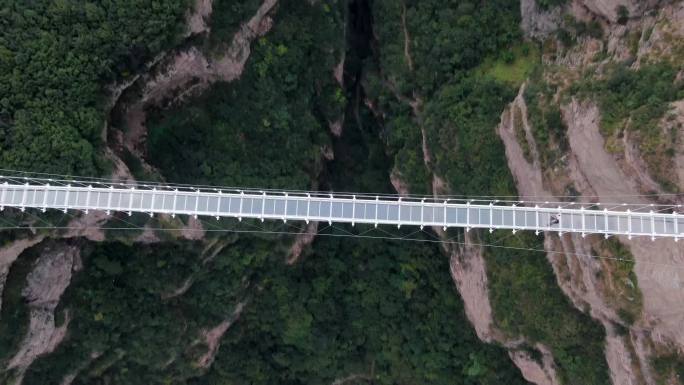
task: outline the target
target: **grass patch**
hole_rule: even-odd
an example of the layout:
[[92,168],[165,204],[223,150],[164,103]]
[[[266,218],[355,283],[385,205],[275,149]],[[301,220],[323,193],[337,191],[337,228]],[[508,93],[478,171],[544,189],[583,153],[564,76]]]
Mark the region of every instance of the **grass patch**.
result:
[[531,75],[535,67],[540,61],[540,54],[539,49],[536,45],[528,43],[523,43],[501,53],[498,57],[489,57],[482,63],[476,73],[481,75],[490,76],[499,81],[518,87]]
[[527,139],[526,132],[524,126],[522,115],[522,111],[517,105],[512,107],[513,121],[514,127],[516,140],[521,147],[523,155],[527,162],[532,163],[533,161],[529,143]]
[[640,318],[643,306],[643,301],[642,294],[638,286],[637,278],[633,270],[634,266],[634,258],[628,247],[615,238],[610,238],[607,240],[598,242],[592,246],[595,254],[606,257],[600,260],[603,268],[599,277],[603,283],[604,295],[617,310],[618,314],[625,324],[630,325]]
[[658,385],[675,384],[681,384],[684,379],[684,357],[676,353],[674,349],[672,349],[664,353],[656,356],[652,359],[651,364],[655,374],[657,383]]
[[528,117],[528,121],[532,130],[532,135],[536,143],[542,167],[546,169],[553,168],[560,160],[563,154],[569,150],[569,144],[567,136],[567,127],[565,123],[562,119],[560,108],[552,99],[556,89],[542,80],[540,73],[535,73],[525,90],[524,98],[527,105]]

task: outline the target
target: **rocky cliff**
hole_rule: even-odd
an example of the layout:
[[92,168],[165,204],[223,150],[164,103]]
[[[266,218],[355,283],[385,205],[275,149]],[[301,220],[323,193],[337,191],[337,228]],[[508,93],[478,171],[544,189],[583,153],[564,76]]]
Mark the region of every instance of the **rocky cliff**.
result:
[[[574,1],[566,6],[544,11],[537,10],[531,2],[523,2],[524,27],[529,38],[542,40],[546,46],[556,46],[543,53],[543,74],[533,81],[553,86],[546,103],[560,109],[563,122],[562,132],[555,141],[540,144],[536,139],[527,101],[539,102],[539,98],[529,98],[524,83],[515,101],[503,113],[501,123],[497,130],[505,145],[508,163],[522,198],[549,200],[572,191],[574,202],[585,205],[617,202],[648,205],[663,203],[680,204],[681,178],[678,163],[681,156],[684,130],[681,124],[680,100],[662,100],[664,113],[655,119],[657,128],[647,134],[627,121],[622,122],[616,133],[607,133],[605,114],[609,113],[599,93],[578,95],[572,88],[579,82],[598,82],[610,76],[605,69],[616,63],[631,62],[631,72],[659,63],[672,63],[677,74],[671,81],[681,87],[682,14],[684,2],[644,2]],[[684,265],[681,246],[671,240],[629,239],[625,237],[609,240],[573,235],[549,235],[544,245],[560,286],[576,307],[600,321],[606,331],[605,351],[613,384],[634,384],[677,383],[676,374],[652,366],[659,356],[673,350],[683,352],[682,327],[684,314],[674,310],[684,303],[682,284]],[[568,16],[580,21],[598,23],[604,32],[599,36],[580,36],[572,47],[555,40],[551,32],[568,26]],[[666,155],[651,155],[658,151],[647,147],[646,141],[658,141],[659,136],[671,146]],[[544,161],[540,153],[556,153],[554,161]],[[659,170],[674,169],[665,176],[658,175]],[[626,259],[618,263],[608,262],[605,258]]]

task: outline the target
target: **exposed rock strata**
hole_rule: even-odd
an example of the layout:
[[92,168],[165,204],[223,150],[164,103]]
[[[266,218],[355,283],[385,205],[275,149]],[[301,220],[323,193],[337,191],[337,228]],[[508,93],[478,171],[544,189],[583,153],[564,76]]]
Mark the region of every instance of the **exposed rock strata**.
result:
[[38,237],[17,240],[2,248],[0,248],[0,310],[2,307],[2,294],[7,277],[11,266],[21,253],[25,250],[41,242],[44,238],[44,236],[36,236]]
[[68,312],[65,312],[65,318],[60,326],[56,326],[54,311],[62,294],[69,284],[74,266],[80,266],[79,247],[67,245],[54,245],[46,248],[35,263],[34,267],[28,275],[26,286],[22,292],[30,312],[28,331],[16,354],[10,359],[7,370],[14,369],[18,372],[19,384],[24,372],[38,356],[52,352],[65,337],[70,318]]
[[[670,311],[684,303],[684,276],[678,266],[684,268],[684,256],[681,252],[681,248],[672,240],[661,239],[654,241],[642,238],[629,240],[621,237],[621,241],[629,246],[636,262],[634,270],[638,278],[640,288],[644,297],[644,320],[652,329],[654,335],[676,342],[678,346],[684,347],[684,331],[681,327],[684,322],[684,313]],[[589,195],[596,195],[601,201],[608,202],[618,199],[622,202],[648,205],[652,202],[641,196],[638,178],[621,170],[616,160],[604,150],[603,139],[600,135],[598,124],[598,111],[594,105],[584,105],[574,102],[562,110],[568,126],[568,134],[570,146],[577,160],[578,169],[574,173],[577,177],[582,176],[587,184],[583,192]],[[594,166],[601,163],[601,167]]]
[[[620,238],[630,249],[636,261],[635,270],[644,299],[643,318],[634,325],[626,339],[616,334],[613,325],[622,323],[616,309],[612,308],[604,296],[598,277],[602,268],[597,259],[585,257],[594,254],[590,240],[577,235],[566,235],[560,238],[552,234],[546,238],[545,248],[550,251],[548,257],[558,278],[558,283],[579,310],[586,310],[606,327],[606,356],[614,384],[654,382],[648,366],[648,346],[644,345],[643,328],[651,329],[655,341],[673,341],[682,346],[682,325],[684,314],[668,311],[684,302],[680,271],[671,266],[684,266],[681,253],[673,241]],[[650,202],[640,195],[645,181],[638,173],[625,172],[614,157],[604,149],[604,141],[599,132],[599,112],[595,105],[573,101],[562,108],[563,116],[568,126],[569,151],[565,168],[554,173],[566,174],[585,198],[579,197],[584,202],[618,202],[649,204]],[[514,107],[525,111],[521,88],[521,93],[504,113],[498,131],[505,145],[508,162],[521,195],[541,197],[563,194],[550,185],[544,185],[542,171],[536,158],[531,164],[522,155],[522,149],[515,136],[513,124],[510,115]],[[567,254],[557,254],[558,250]]]

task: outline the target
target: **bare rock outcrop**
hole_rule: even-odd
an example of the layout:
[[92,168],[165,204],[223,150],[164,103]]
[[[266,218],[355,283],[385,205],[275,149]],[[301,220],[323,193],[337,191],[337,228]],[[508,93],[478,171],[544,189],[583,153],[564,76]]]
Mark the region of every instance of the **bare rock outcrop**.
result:
[[74,266],[79,266],[80,252],[78,246],[57,244],[48,246],[42,251],[28,277],[26,286],[22,292],[29,308],[30,318],[28,331],[15,355],[10,359],[7,370],[14,369],[18,372],[18,378],[22,377],[24,372],[38,356],[52,352],[65,337],[70,318],[67,311],[64,320],[60,326],[56,326],[54,311],[62,294],[69,284]]
[[520,350],[513,350],[509,351],[509,355],[513,361],[520,370],[524,378],[528,381],[538,385],[560,385],[553,361],[553,357],[549,351],[542,345],[537,345],[536,349],[542,353],[542,358],[541,362],[536,361],[528,352]]
[[[670,311],[684,303],[684,256],[673,240],[660,239],[655,241],[649,239],[637,238],[630,240],[621,237],[620,241],[628,245],[635,260],[635,271],[644,300],[644,322],[648,324],[656,338],[675,342],[679,347],[684,347],[684,331],[681,327],[684,322],[684,313]],[[624,172],[613,157],[605,151],[603,139],[599,133],[598,120],[598,111],[594,105],[581,104],[574,100],[570,105],[563,109],[563,114],[568,126],[568,136],[571,149],[577,160],[576,169],[573,174],[577,177],[581,176],[587,184],[587,195],[594,195],[604,202],[619,200],[625,203],[647,204],[654,203],[642,196],[637,178]],[[601,167],[594,166],[601,163]]]
[[[633,353],[633,349],[629,345],[633,342],[618,335],[613,325],[620,322],[620,318],[616,310],[611,307],[605,297],[601,282],[598,278],[602,267],[598,260],[590,257],[593,253],[591,238],[586,239],[576,234],[567,234],[561,237],[549,233],[545,239],[544,246],[560,287],[578,309],[589,312],[593,318],[601,322],[606,330],[606,358],[613,384],[636,384],[644,380],[644,358]],[[561,179],[570,176],[580,191],[590,197],[587,201],[594,201],[598,195],[592,183],[599,179],[612,196],[625,195],[619,186],[623,185],[627,179],[621,174],[615,162],[603,148],[603,142],[598,129],[598,113],[594,106],[594,110],[584,110],[572,117],[574,126],[569,128],[571,154],[567,155],[566,167],[571,170],[557,170]],[[535,152],[531,162],[524,158],[522,147],[515,135],[515,123],[511,117],[515,108],[526,114],[526,105],[522,96],[525,86],[523,85],[517,97],[502,115],[501,123],[496,130],[504,143],[508,163],[521,196],[544,200],[564,192],[556,190],[556,186],[544,183],[543,172]],[[591,130],[578,129],[577,124],[589,124],[596,128],[595,132]],[[527,118],[523,116],[522,122],[529,133]],[[526,136],[525,140],[532,141],[527,145],[533,145],[534,139],[530,136]],[[587,164],[587,157],[595,157]],[[576,140],[582,140],[582,145],[578,144]],[[565,119],[570,127],[569,119]]]
[[661,127],[666,131],[675,132],[676,141],[675,142],[675,153],[674,157],[675,173],[676,173],[675,178],[679,189],[684,191],[684,99],[676,102],[672,103],[672,107],[661,123]]
[[465,243],[462,247],[450,246],[444,246],[450,257],[450,272],[453,279],[463,300],[466,316],[474,327],[479,339],[486,342],[491,342],[502,339],[501,333],[494,329],[492,311],[488,293],[488,283],[485,263],[480,247],[469,245],[473,243],[469,233],[465,233]]
[[[497,132],[504,143],[506,156],[521,200],[541,200],[550,199],[552,194],[545,189],[542,178],[542,171],[539,159],[537,148],[531,133],[531,129],[528,120],[527,107],[523,97],[527,85],[523,84],[514,100],[510,105],[503,113],[501,118],[501,122],[497,128]],[[524,153],[523,146],[518,141],[516,134],[516,124],[514,114],[519,113],[525,134],[524,138],[528,147],[529,146],[532,159],[532,163],[528,162]]]
[[207,351],[199,358],[195,364],[198,368],[207,369],[212,364],[218,351],[221,338],[234,322],[238,320],[244,308],[245,303],[240,301],[237,305],[232,314],[225,320],[220,323],[216,326],[210,329],[202,331],[201,334],[203,341],[202,341],[207,347]]
[[618,13],[618,9],[623,7],[627,10],[629,17],[638,17],[642,16],[648,11],[658,4],[660,0],[574,0],[573,5],[578,5],[584,7],[597,16],[605,19],[612,23],[617,22],[619,16]]
[[41,242],[45,237],[41,235],[34,238],[30,238],[17,240],[1,248],[0,249],[0,310],[2,307],[2,295],[5,283],[11,266],[21,253],[25,250]]
[[187,224],[183,226],[180,233],[182,237],[188,240],[200,240],[204,238],[205,232],[204,228],[200,219],[191,216],[186,220],[188,220]]
[[644,63],[666,60],[670,60],[675,64],[681,62],[684,45],[684,26],[681,20],[684,20],[684,2],[680,1],[676,1],[669,4],[663,5],[655,15],[645,17],[636,25],[643,29],[638,45],[636,67]]
[[526,37],[533,39],[543,40],[556,31],[562,23],[562,7],[557,7],[547,10],[540,9],[536,0],[520,0],[521,22],[521,27]]
[[188,14],[187,19],[187,27],[186,36],[208,33],[210,29],[208,22],[211,16],[213,8],[213,0],[196,0],[195,2],[193,11]]
[[[468,319],[473,326],[479,339],[491,343],[500,343],[508,349],[509,355],[525,379],[539,385],[560,385],[553,357],[548,348],[542,344],[535,344],[535,348],[542,354],[542,361],[537,361],[526,351],[521,349],[526,343],[525,338],[512,339],[496,328],[494,324],[492,308],[490,303],[486,265],[483,254],[482,247],[473,242],[470,232],[465,232],[464,241],[462,245],[443,243],[444,252],[450,257],[450,273],[463,300],[465,312]],[[434,228],[433,230],[443,239],[447,239],[441,228]]]
[[299,259],[302,253],[307,246],[311,245],[314,240],[318,230],[319,222],[311,221],[306,226],[300,233],[296,235],[293,243],[289,250],[286,260],[287,265],[292,265],[296,263]]
[[[229,82],[239,78],[251,53],[251,44],[254,39],[264,35],[271,29],[273,22],[269,15],[277,4],[277,0],[264,0],[254,15],[243,25],[217,57],[209,57],[194,46],[189,48],[171,52],[152,67],[149,73],[139,77],[132,85],[140,89],[141,98],[126,106],[123,118],[123,124],[128,130],[112,136],[119,144],[140,159],[144,168],[148,171],[154,171],[145,161],[146,150],[145,143],[147,134],[146,121],[146,109],[150,106],[162,106],[172,103],[178,103],[193,95],[197,95],[217,81]],[[198,0],[195,13],[190,18],[190,23],[195,22],[196,26],[188,27],[199,32],[210,32],[204,23],[211,13],[211,0]]]

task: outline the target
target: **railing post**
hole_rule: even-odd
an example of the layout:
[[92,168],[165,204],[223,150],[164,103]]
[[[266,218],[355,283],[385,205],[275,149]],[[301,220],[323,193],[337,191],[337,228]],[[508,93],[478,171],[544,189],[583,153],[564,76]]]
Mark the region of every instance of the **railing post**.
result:
[[132,211],[134,196],[135,188],[134,186],[130,188],[131,192],[130,191],[129,205],[128,216],[130,216],[132,215]]
[[374,225],[376,229],[378,225],[378,212],[379,198],[380,197],[376,196],[375,211],[375,221]]
[[356,196],[354,194],[352,197],[352,219],[351,224],[353,228],[355,224],[355,210],[356,206],[355,204],[356,200]]
[[57,206],[57,199],[58,195],[57,193],[59,189],[57,187],[57,190],[56,190],[54,195],[53,198],[52,206],[55,207]]
[[517,210],[516,208],[516,204],[512,204],[512,212],[513,226],[512,233],[515,234],[516,234],[517,231],[516,226],[516,214]]
[[153,213],[156,196],[156,187],[153,187],[152,194],[151,204],[149,214],[150,217],[153,217]]
[[266,194],[263,190],[262,193],[262,207],[260,219],[262,223],[264,222],[265,204],[266,198]]
[[[198,218],[198,205],[199,201],[200,191],[198,188],[196,191],[197,195],[196,195],[194,211],[193,217],[196,219]],[[241,213],[242,206],[242,202],[241,200],[240,209],[240,215]],[[187,203],[187,199],[186,197],[186,201]]]
[[109,187],[109,193],[107,202],[107,206],[106,215],[110,215],[111,213],[111,204],[113,192],[114,187],[111,184]]
[[[143,213],[144,211],[143,202],[144,204],[144,195],[146,190],[144,189],[139,190],[141,191],[140,203],[140,207],[138,208],[138,212]],[[198,193],[199,195],[199,190]]]
[[[287,216],[288,202],[289,204],[288,193],[284,191],[285,203],[284,211],[282,219],[285,224],[287,221]],[[241,202],[240,209],[241,211],[242,203],[242,199]],[[332,205],[331,208],[332,210]]]
[[608,220],[608,212],[607,208],[604,208],[604,232],[605,230],[604,237],[606,239],[608,239],[609,235]]
[[176,213],[178,210],[176,206],[178,194],[178,189],[176,188],[173,193],[173,202],[172,215],[171,213],[172,218],[175,218]]
[[[69,184],[67,184],[67,186],[65,194],[64,208],[63,211],[64,213],[68,213],[67,212],[69,205],[68,206],[70,192],[71,190],[71,185]],[[57,197],[57,194],[56,195]]]
[[[42,211],[43,213],[46,212],[47,208],[47,201],[48,191],[50,187],[50,185],[48,182],[45,186],[44,191],[44,195]],[[4,201],[4,190],[3,192],[3,203]]]
[[653,210],[651,210],[649,211],[651,223],[651,240],[654,241],[655,239],[655,218]]
[[490,212],[489,219],[490,224],[489,228],[489,232],[490,234],[493,233],[494,230],[493,225],[493,206],[494,206],[493,202],[490,202],[489,204],[489,208]]
[[160,190],[163,192],[161,193],[162,201],[161,206],[160,213],[165,213],[165,202],[167,198],[167,194],[168,195],[165,190]]
[[422,198],[421,201],[421,212],[420,217],[421,215],[420,222],[421,222],[420,227],[421,231],[424,227],[424,222],[425,224],[424,217],[424,212],[425,198]]
[[537,235],[537,237],[540,233],[539,214],[539,206],[537,205],[535,205],[535,235]]
[[0,199],[1,200],[0,207],[0,211],[4,210],[5,200],[7,190],[9,187],[9,183],[7,182],[3,182],[4,188],[2,192],[2,196]]
[[470,230],[470,201],[467,201],[466,204],[466,232],[469,232]]
[[443,216],[444,221],[443,230],[446,231],[447,229],[447,206],[448,200],[445,200],[443,204],[444,205]]
[[307,193],[307,208],[305,220],[306,224],[309,224],[310,206],[311,197],[310,193]]
[[20,211],[23,212],[25,211],[25,201],[27,193],[28,187],[29,187],[29,183],[28,182],[23,186],[25,186],[22,193],[22,198],[20,206]]
[[219,196],[217,198],[217,206],[216,210],[215,217],[217,221],[220,219],[220,211],[222,196],[222,190],[219,190],[218,193]]
[[397,221],[398,219],[397,228],[399,229],[401,225],[401,209],[402,205],[401,200],[402,202],[402,198],[401,195],[398,199],[397,204],[398,202],[398,216]]
[[[238,221],[241,222],[242,218],[243,211],[244,191],[241,190],[240,193],[240,201],[239,210]],[[287,214],[287,206],[286,207],[285,214],[286,216]],[[286,198],[286,206],[287,205],[287,200]],[[284,195],[287,197],[287,193]]]
[[332,225],[333,209],[333,202],[334,198],[333,197],[333,193],[329,194],[330,205],[329,212],[329,219],[328,221],[330,227]]
[[676,211],[673,211],[672,216],[673,214],[674,224],[674,232],[675,236],[674,238],[675,242],[678,242],[679,238],[678,224],[678,220]]
[[90,200],[92,189],[92,185],[88,185],[88,188],[86,196],[85,210],[85,214],[88,214],[90,206]]

